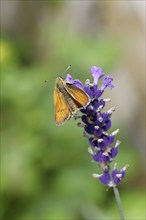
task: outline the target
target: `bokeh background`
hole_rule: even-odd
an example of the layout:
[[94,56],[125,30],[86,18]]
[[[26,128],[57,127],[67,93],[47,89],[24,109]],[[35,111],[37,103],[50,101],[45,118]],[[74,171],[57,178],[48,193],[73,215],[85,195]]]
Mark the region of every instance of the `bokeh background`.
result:
[[[0,45],[1,55],[0,59],[1,69],[1,117],[2,121],[1,134],[1,219],[27,220],[36,219],[61,220],[68,219],[115,219],[119,218],[112,190],[109,190],[96,179],[92,178],[91,174],[99,171],[97,164],[91,163],[91,158],[87,151],[89,144],[82,134],[83,130],[76,126],[76,121],[72,120],[57,128],[54,122],[53,93],[55,78],[65,70],[67,66],[71,64],[70,74],[84,82],[86,78],[92,79],[90,75],[90,67],[94,65],[101,66],[104,73],[113,77],[115,86],[113,90],[108,89],[104,94],[104,99],[109,97],[113,100],[108,104],[108,108],[114,106],[116,110],[113,115],[111,132],[118,128],[120,132],[116,137],[123,142],[119,148],[119,154],[115,159],[120,169],[126,164],[130,165],[127,175],[119,186],[124,212],[127,219],[145,219],[145,162],[144,147],[145,125],[144,119],[145,101],[145,59],[144,55],[145,29],[145,1],[56,1],[30,0],[18,1],[1,0],[1,36]],[[50,83],[43,83],[47,78]]]

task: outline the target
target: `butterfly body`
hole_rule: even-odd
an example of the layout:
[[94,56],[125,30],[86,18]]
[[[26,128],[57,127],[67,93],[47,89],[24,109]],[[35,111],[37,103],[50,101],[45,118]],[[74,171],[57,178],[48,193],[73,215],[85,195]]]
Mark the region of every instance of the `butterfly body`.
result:
[[85,107],[89,103],[90,99],[88,95],[80,88],[75,85],[68,82],[60,77],[57,77],[56,79],[54,91],[54,99],[55,115],[55,119],[56,125],[60,125],[64,123],[66,121],[70,119],[73,114],[77,111],[75,110]]

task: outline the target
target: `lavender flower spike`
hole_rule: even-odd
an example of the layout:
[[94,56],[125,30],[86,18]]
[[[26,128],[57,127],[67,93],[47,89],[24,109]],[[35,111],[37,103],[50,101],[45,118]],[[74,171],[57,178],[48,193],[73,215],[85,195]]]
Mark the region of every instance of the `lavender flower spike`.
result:
[[[121,205],[119,193],[117,187],[118,184],[124,179],[128,165],[125,166],[121,169],[117,169],[117,165],[116,163],[112,169],[110,164],[116,157],[119,151],[120,140],[115,142],[115,136],[119,133],[119,129],[109,133],[109,131],[112,127],[111,117],[113,112],[115,111],[115,108],[113,107],[106,111],[104,111],[104,107],[110,100],[109,98],[105,99],[100,98],[106,88],[108,87],[111,89],[115,87],[112,84],[113,78],[103,75],[101,67],[93,66],[91,68],[91,74],[93,77],[93,84],[87,79],[84,86],[82,84],[79,80],[74,79],[68,74],[66,78],[67,82],[74,84],[79,87],[84,89],[85,92],[89,95],[90,99],[90,103],[84,109],[80,109],[81,115],[80,117],[76,117],[76,119],[81,118],[82,122],[76,123],[84,129],[83,135],[87,138],[90,145],[88,148],[88,151],[91,156],[93,161],[99,164],[101,174],[93,174],[93,177],[97,178],[100,182],[109,187],[112,187],[114,192],[121,219],[124,220],[124,217]],[[102,85],[99,89],[98,82],[102,78]]]
[[[118,140],[114,145],[115,140],[115,136],[119,133],[119,128],[111,133],[108,132],[112,126],[111,119],[112,114],[116,109],[113,107],[106,111],[103,109],[110,99],[104,99],[100,98],[105,89],[108,87],[112,89],[114,87],[112,84],[113,78],[104,75],[101,68],[102,67],[92,66],[91,69],[91,74],[93,77],[93,85],[88,79],[83,87],[82,83],[76,79],[74,80],[71,75],[67,74],[66,80],[70,83],[74,84],[79,87],[84,89],[91,99],[89,104],[85,108],[80,110],[81,112],[81,120],[83,121],[77,124],[84,129],[84,135],[88,140],[90,144],[88,151],[95,162],[99,164],[102,174],[97,174],[96,177],[104,184],[110,187],[113,187],[119,184],[125,176],[126,169],[117,170],[114,166],[114,169],[110,169],[110,164],[117,155],[119,151],[118,147],[120,143]],[[101,88],[98,88],[98,82],[101,77],[103,81]]]

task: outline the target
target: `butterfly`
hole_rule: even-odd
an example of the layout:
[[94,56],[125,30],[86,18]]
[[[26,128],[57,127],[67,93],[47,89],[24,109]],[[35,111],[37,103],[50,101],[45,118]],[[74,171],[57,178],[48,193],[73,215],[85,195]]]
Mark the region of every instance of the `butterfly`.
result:
[[54,91],[54,103],[55,119],[56,125],[61,125],[71,118],[71,116],[72,116],[76,113],[77,109],[83,108],[87,106],[89,104],[90,100],[90,99],[87,93],[82,89],[71,83],[59,76],[56,79]]

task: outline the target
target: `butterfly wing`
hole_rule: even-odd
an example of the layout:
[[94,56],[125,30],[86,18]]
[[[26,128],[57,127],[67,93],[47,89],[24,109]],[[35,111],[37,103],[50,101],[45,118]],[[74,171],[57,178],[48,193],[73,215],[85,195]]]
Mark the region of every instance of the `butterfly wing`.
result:
[[63,94],[56,89],[56,88],[55,86],[54,93],[54,105],[55,115],[55,119],[56,125],[60,125],[64,123],[66,121],[70,119],[71,115],[70,111],[68,107],[64,98]]
[[90,100],[89,96],[84,91],[78,87],[72,84],[66,83],[65,87],[68,92],[73,98],[75,101],[74,101],[77,107],[79,108],[87,106]]

